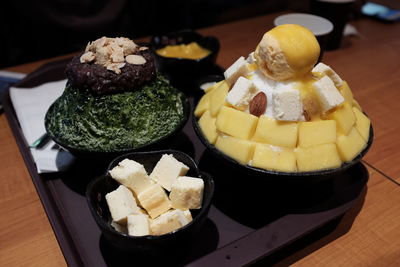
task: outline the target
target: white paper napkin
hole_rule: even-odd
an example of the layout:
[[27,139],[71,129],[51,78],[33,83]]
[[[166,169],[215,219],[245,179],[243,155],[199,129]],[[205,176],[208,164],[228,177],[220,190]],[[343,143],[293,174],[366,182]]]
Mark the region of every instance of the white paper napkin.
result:
[[[10,97],[12,102],[19,122],[24,136],[28,144],[32,144],[45,133],[44,119],[47,111],[51,104],[61,95],[65,88],[66,80],[46,83],[36,87],[30,88],[20,88],[10,87]],[[40,149],[31,148],[31,152],[37,168],[38,173],[55,172],[66,170],[74,160],[74,157],[69,153],[65,151],[53,148],[55,144],[52,140],[46,146]]]

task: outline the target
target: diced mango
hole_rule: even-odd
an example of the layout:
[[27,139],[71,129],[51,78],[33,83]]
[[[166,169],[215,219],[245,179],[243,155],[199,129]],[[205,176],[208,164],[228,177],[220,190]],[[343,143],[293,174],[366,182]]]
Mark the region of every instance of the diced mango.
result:
[[340,106],[333,112],[328,115],[328,118],[333,119],[337,122],[337,126],[338,132],[344,135],[347,135],[353,126],[355,122],[356,119],[351,106],[347,103],[345,102],[344,104]]
[[209,109],[210,103],[210,94],[208,93],[204,95],[203,96],[197,105],[195,110],[194,113],[195,116],[198,117],[202,116],[202,115],[205,111]]
[[216,124],[216,118],[212,117],[209,110],[208,110],[203,113],[203,114],[199,120],[199,125],[201,129],[201,130],[208,141],[209,143],[214,144],[217,138],[218,134]]
[[253,138],[254,141],[265,143],[278,146],[288,147],[292,148],[296,146],[297,140],[298,126],[297,122],[283,122],[272,119],[265,116],[261,116],[258,121],[258,123]]
[[355,127],[366,142],[367,142],[369,138],[370,128],[371,123],[368,117],[358,109],[355,107],[353,107],[353,111],[355,115],[356,119]]
[[293,150],[285,148],[276,147],[266,144],[256,144],[253,157],[252,166],[265,169],[273,170],[275,171],[294,172],[297,170],[296,165],[296,158]]
[[357,108],[358,110],[362,111],[362,109],[359,103],[354,99],[353,100],[353,107]]
[[353,104],[353,95],[351,90],[348,85],[346,81],[343,81],[342,87],[341,85],[339,88],[339,90],[343,97],[344,97],[345,101],[351,105]]
[[227,106],[222,106],[219,113],[217,117],[216,124],[218,130],[232,136],[244,139],[249,139],[253,134],[259,118],[255,116],[248,113],[243,112]]
[[355,127],[353,127],[350,131],[348,135],[342,135],[338,136],[337,142],[337,146],[340,156],[343,161],[350,161],[356,157],[366,145],[366,142],[359,133]]
[[327,144],[319,145],[307,148],[296,148],[295,151],[296,158],[298,171],[309,171],[320,170],[325,169],[336,168],[340,166],[342,162],[341,160],[335,144],[332,143]]
[[336,121],[332,120],[322,120],[320,121],[300,122],[298,131],[299,136],[298,145],[301,147],[308,147],[322,144],[331,143],[336,143]]
[[228,84],[225,82],[226,83],[222,83],[216,88],[210,92],[210,108],[211,114],[214,118],[217,115],[221,106],[224,105],[227,94],[228,94],[229,88]]
[[219,135],[217,139],[215,146],[224,153],[230,157],[234,159],[243,164],[247,164],[252,158],[254,150],[254,142],[249,141],[228,136],[223,136]]

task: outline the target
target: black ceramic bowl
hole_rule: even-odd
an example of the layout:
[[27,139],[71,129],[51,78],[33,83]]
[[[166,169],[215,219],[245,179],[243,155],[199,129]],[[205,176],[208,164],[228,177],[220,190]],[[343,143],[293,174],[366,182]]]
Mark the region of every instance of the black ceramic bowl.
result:
[[61,140],[56,136],[51,133],[48,129],[49,123],[50,118],[48,117],[52,108],[54,107],[54,102],[50,107],[45,117],[45,125],[46,131],[50,138],[61,147],[69,152],[75,156],[81,158],[102,158],[111,159],[119,155],[128,153],[136,151],[141,151],[145,149],[149,150],[153,149],[160,144],[168,142],[170,138],[171,138],[181,131],[188,119],[190,114],[190,105],[189,101],[185,96],[182,100],[183,106],[183,118],[179,125],[172,131],[158,139],[152,140],[153,141],[140,146],[132,147],[127,147],[123,149],[106,150],[84,149],[65,142]]
[[[151,254],[166,249],[177,248],[189,241],[200,229],[207,218],[214,191],[214,181],[209,175],[200,172],[196,164],[193,159],[183,152],[172,150],[161,150],[163,151],[129,153],[115,158],[110,164],[105,174],[90,183],[87,188],[86,195],[89,207],[94,218],[101,230],[105,238],[114,246],[119,249],[126,251],[138,251]],[[177,160],[182,162],[190,168],[187,174],[189,176],[202,178],[204,181],[204,193],[203,197],[202,208],[198,210],[191,210],[193,221],[176,231],[159,236],[154,236],[150,235],[138,237],[131,236],[117,232],[111,225],[111,216],[105,198],[106,194],[116,189],[119,185],[116,181],[109,176],[108,172],[121,161],[126,158],[134,160],[144,165],[147,172],[150,173],[163,154],[172,154]]]
[[[173,32],[162,35],[153,36],[150,45],[153,52],[158,70],[167,76],[170,80],[172,84],[182,90],[188,87],[192,87],[197,78],[205,74],[210,72],[211,69],[215,68],[215,64],[220,46],[218,39],[211,36],[203,36],[192,30],[183,30],[181,31]],[[173,58],[160,56],[156,52],[156,50],[164,47],[170,45],[187,44],[192,42],[196,42],[201,46],[211,51],[211,52],[208,56],[198,59]]]
[[192,123],[195,131],[197,135],[200,140],[206,147],[214,155],[219,159],[221,159],[232,167],[245,174],[250,176],[259,177],[264,180],[286,180],[309,181],[311,182],[332,177],[346,170],[352,166],[359,162],[369,149],[373,141],[373,129],[371,124],[369,139],[366,146],[352,161],[343,163],[340,167],[331,169],[327,169],[314,171],[302,172],[283,172],[264,169],[254,167],[247,165],[242,164],[230,157],[225,154],[210,143],[208,141],[204,136],[201,130],[196,117],[193,115]]

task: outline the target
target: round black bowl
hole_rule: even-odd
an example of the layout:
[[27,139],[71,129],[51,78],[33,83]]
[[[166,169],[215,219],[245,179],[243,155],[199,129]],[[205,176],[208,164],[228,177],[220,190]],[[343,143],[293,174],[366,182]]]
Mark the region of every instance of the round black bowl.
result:
[[263,180],[278,180],[282,181],[285,180],[308,181],[312,182],[333,177],[338,174],[346,170],[352,166],[359,162],[369,149],[373,141],[373,129],[371,124],[369,139],[365,147],[352,161],[343,163],[340,167],[336,168],[313,171],[301,172],[283,172],[264,169],[254,167],[237,162],[236,160],[228,156],[218,149],[207,140],[204,136],[201,130],[196,117],[193,114],[193,118],[192,122],[195,132],[200,140],[206,147],[210,151],[217,157],[215,158],[221,159],[228,164],[233,168],[242,173],[250,176],[259,177]]
[[[153,36],[150,45],[153,52],[158,70],[167,76],[170,80],[171,84],[185,91],[191,90],[197,78],[205,74],[209,73],[211,69],[215,68],[215,64],[220,46],[218,39],[211,36],[203,36],[192,30],[183,30],[181,31],[173,32],[162,35]],[[196,42],[201,46],[211,51],[211,52],[208,56],[198,59],[173,58],[160,56],[156,52],[156,50],[164,47],[170,45],[187,44],[192,42]]]
[[[204,173],[200,172],[196,164],[193,159],[183,152],[172,150],[162,150],[151,152],[139,152],[122,155],[114,159],[110,164],[105,174],[91,182],[87,188],[86,195],[89,207],[94,218],[105,238],[116,248],[126,251],[138,251],[152,254],[166,249],[177,248],[189,242],[194,235],[198,232],[207,218],[214,191],[214,181],[210,176]],[[173,232],[158,236],[147,235],[139,237],[131,236],[117,232],[111,225],[111,216],[105,198],[106,194],[116,189],[120,185],[108,175],[109,171],[125,158],[131,159],[143,164],[149,174],[163,154],[172,154],[177,160],[182,162],[190,168],[187,174],[189,176],[202,178],[204,181],[204,193],[203,197],[202,208],[198,210],[191,210],[193,221],[181,228]]]
[[52,108],[54,108],[54,102],[50,107],[46,114],[45,119],[45,128],[47,133],[54,142],[64,149],[68,151],[75,156],[81,158],[102,158],[111,159],[119,155],[124,154],[131,152],[145,150],[154,150],[158,146],[169,141],[172,137],[179,133],[186,123],[189,117],[190,113],[190,104],[189,100],[185,97],[183,97],[183,118],[180,124],[172,131],[166,135],[158,139],[153,140],[153,141],[143,145],[134,147],[127,147],[123,149],[106,150],[84,149],[62,141],[58,137],[53,135],[48,129],[49,118],[48,117]]

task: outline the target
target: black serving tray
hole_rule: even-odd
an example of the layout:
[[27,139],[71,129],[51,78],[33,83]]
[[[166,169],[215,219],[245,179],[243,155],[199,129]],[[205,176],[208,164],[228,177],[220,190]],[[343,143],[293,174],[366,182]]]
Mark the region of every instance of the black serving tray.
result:
[[[300,183],[276,180],[266,182],[263,186],[252,186],[252,177],[237,173],[211,153],[206,151],[194,132],[190,117],[182,132],[168,144],[164,144],[157,148],[181,150],[195,159],[201,171],[211,173],[215,182],[215,196],[207,220],[198,236],[178,255],[153,259],[144,258],[140,255],[126,254],[112,247],[102,235],[91,214],[85,198],[85,192],[87,184],[106,170],[110,160],[78,159],[67,172],[60,173],[38,174],[27,144],[23,136],[7,90],[3,105],[11,128],[62,251],[69,266],[120,266],[144,263],[148,266],[162,264],[177,266],[181,265],[198,266],[240,266],[250,264],[262,259],[267,259],[277,252],[340,217],[355,205],[357,199],[363,197],[364,188],[368,180],[368,171],[361,162],[328,180]],[[64,68],[69,59],[45,65],[25,78],[16,86],[23,87],[32,87],[47,82],[64,78]],[[194,100],[191,96],[192,109]]]

